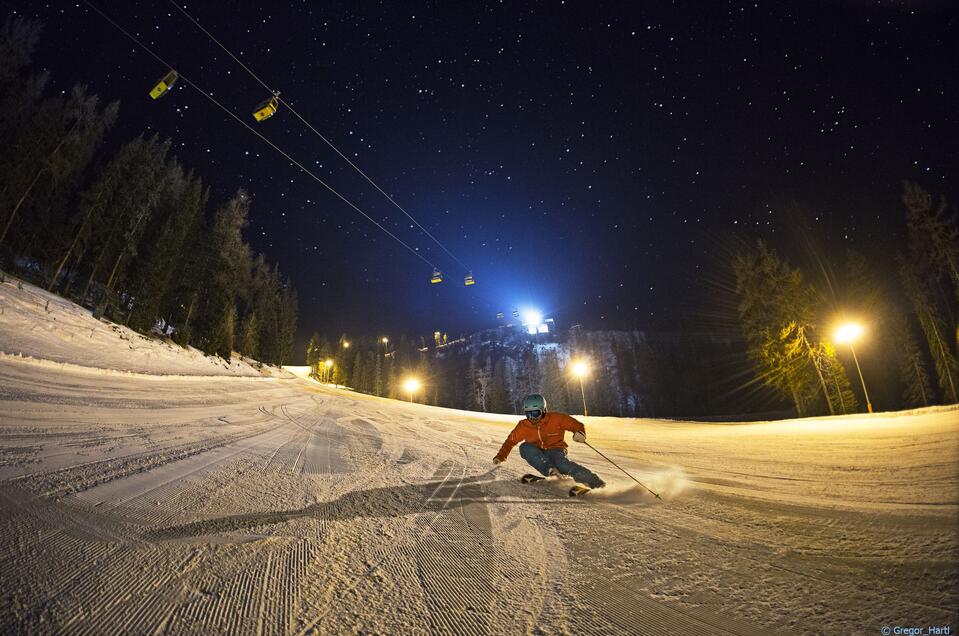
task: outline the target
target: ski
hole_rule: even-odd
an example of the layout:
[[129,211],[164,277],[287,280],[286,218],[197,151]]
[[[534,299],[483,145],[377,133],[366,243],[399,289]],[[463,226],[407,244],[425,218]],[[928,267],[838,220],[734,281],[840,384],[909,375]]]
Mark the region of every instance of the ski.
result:
[[576,497],[588,493],[591,489],[588,487],[580,485],[576,485],[571,488],[569,492],[569,497]]
[[525,484],[534,483],[541,481],[545,479],[545,477],[539,475],[531,474],[526,474],[521,477],[520,481]]

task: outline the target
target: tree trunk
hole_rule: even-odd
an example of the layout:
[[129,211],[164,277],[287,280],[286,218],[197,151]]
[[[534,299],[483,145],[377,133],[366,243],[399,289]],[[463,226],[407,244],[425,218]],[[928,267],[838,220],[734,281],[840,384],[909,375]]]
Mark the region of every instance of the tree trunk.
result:
[[844,403],[844,399],[842,395],[842,392],[838,383],[838,378],[834,375],[833,377],[835,386],[837,391],[843,415],[847,414],[846,413],[846,409]]
[[101,303],[99,312],[102,316],[105,312],[110,298],[112,294],[112,288],[115,276],[122,261],[126,253],[126,245],[121,250],[116,260],[106,284],[104,296]]
[[917,383],[920,389],[923,401],[923,406],[928,406],[928,401],[925,390],[924,384],[922,380],[921,372],[918,365],[918,361],[914,359],[913,364],[917,377]]
[[812,363],[817,373],[829,411],[830,415],[835,415],[835,411],[832,404],[824,377],[819,366],[818,361],[811,347],[807,341],[807,349],[809,352]]
[[[40,167],[36,175],[22,195],[13,209],[0,236],[0,245],[2,245],[7,233],[13,222],[21,206],[26,200],[42,174],[47,168],[46,164]],[[53,157],[66,141],[80,123],[78,118],[71,127],[48,156],[47,163]]]
[[85,303],[88,293],[93,281],[96,274],[99,268],[100,262],[99,258],[95,263],[87,282],[80,297],[80,302],[81,304]]
[[20,198],[12,211],[2,232],[0,232],[0,244],[1,246],[16,216],[19,209],[29,195],[45,169],[45,166],[39,169],[36,175],[26,190]]
[[956,389],[952,375],[948,367],[948,356],[952,354],[947,349],[937,331],[936,334],[937,343],[939,347],[943,362],[942,361],[943,370],[947,379],[952,397],[952,403],[956,403],[959,402],[959,397],[957,397]]

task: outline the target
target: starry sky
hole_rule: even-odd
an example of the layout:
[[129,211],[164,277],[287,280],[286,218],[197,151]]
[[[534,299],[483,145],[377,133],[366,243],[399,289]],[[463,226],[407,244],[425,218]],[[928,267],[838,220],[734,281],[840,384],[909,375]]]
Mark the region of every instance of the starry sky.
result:
[[902,245],[901,179],[911,179],[955,201],[959,130],[957,12],[950,1],[688,2],[199,2],[180,5],[388,193],[476,275],[477,285],[463,286],[464,269],[287,110],[257,125],[249,113],[269,92],[166,0],[100,2],[96,5],[190,79],[441,269],[448,282],[431,286],[429,265],[396,242],[183,82],[156,103],[146,94],[166,69],[81,2],[39,3],[3,0],[4,6],[44,21],[45,30],[35,61],[50,72],[57,91],[81,81],[106,99],[121,99],[120,119],[107,148],[146,130],[172,139],[174,154],[211,186],[213,202],[223,202],[240,186],[253,196],[248,242],[291,276],[300,298],[300,342],[316,329],[329,334],[465,333],[496,324],[496,312],[534,306],[566,327],[666,329],[710,308],[710,280],[723,265],[722,236],[764,237],[788,252],[797,215],[830,244],[881,253]]

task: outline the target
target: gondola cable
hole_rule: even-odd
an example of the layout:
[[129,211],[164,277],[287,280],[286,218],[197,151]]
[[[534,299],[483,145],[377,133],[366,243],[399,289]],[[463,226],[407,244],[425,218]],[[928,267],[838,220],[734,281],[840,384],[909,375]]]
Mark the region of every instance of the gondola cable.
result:
[[[323,186],[355,211],[375,225],[385,233],[435,270],[436,266],[429,260],[359,208],[303,165],[236,115],[233,111],[226,107],[180,72],[178,72],[178,78],[201,94],[286,158],[290,162]],[[167,68],[172,69],[170,65],[151,49],[98,8],[87,0],[84,3],[150,55]]]
[[[471,285],[475,282],[472,275],[472,270],[422,225],[377,184],[360,168],[342,152],[328,139],[294,109],[291,104],[277,95],[278,101],[325,143],[410,220],[464,269],[468,272],[465,281],[465,285]],[[277,94],[242,61],[226,47],[183,8],[173,0],[167,0],[198,28],[268,91]]]

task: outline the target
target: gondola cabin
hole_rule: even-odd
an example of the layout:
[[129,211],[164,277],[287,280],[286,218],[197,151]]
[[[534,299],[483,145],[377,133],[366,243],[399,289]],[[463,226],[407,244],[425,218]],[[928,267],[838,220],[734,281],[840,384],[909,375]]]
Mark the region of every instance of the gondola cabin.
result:
[[153,99],[157,99],[165,95],[175,84],[178,78],[178,73],[172,69],[162,77],[151,90],[149,94]]
[[275,95],[259,104],[253,112],[253,116],[257,122],[261,122],[273,116],[277,112],[279,104],[278,97]]
[[473,285],[475,284],[475,280],[471,272],[464,279],[464,285],[469,286]]
[[443,282],[443,276],[439,269],[434,269],[434,271],[430,281],[433,284],[437,284]]

